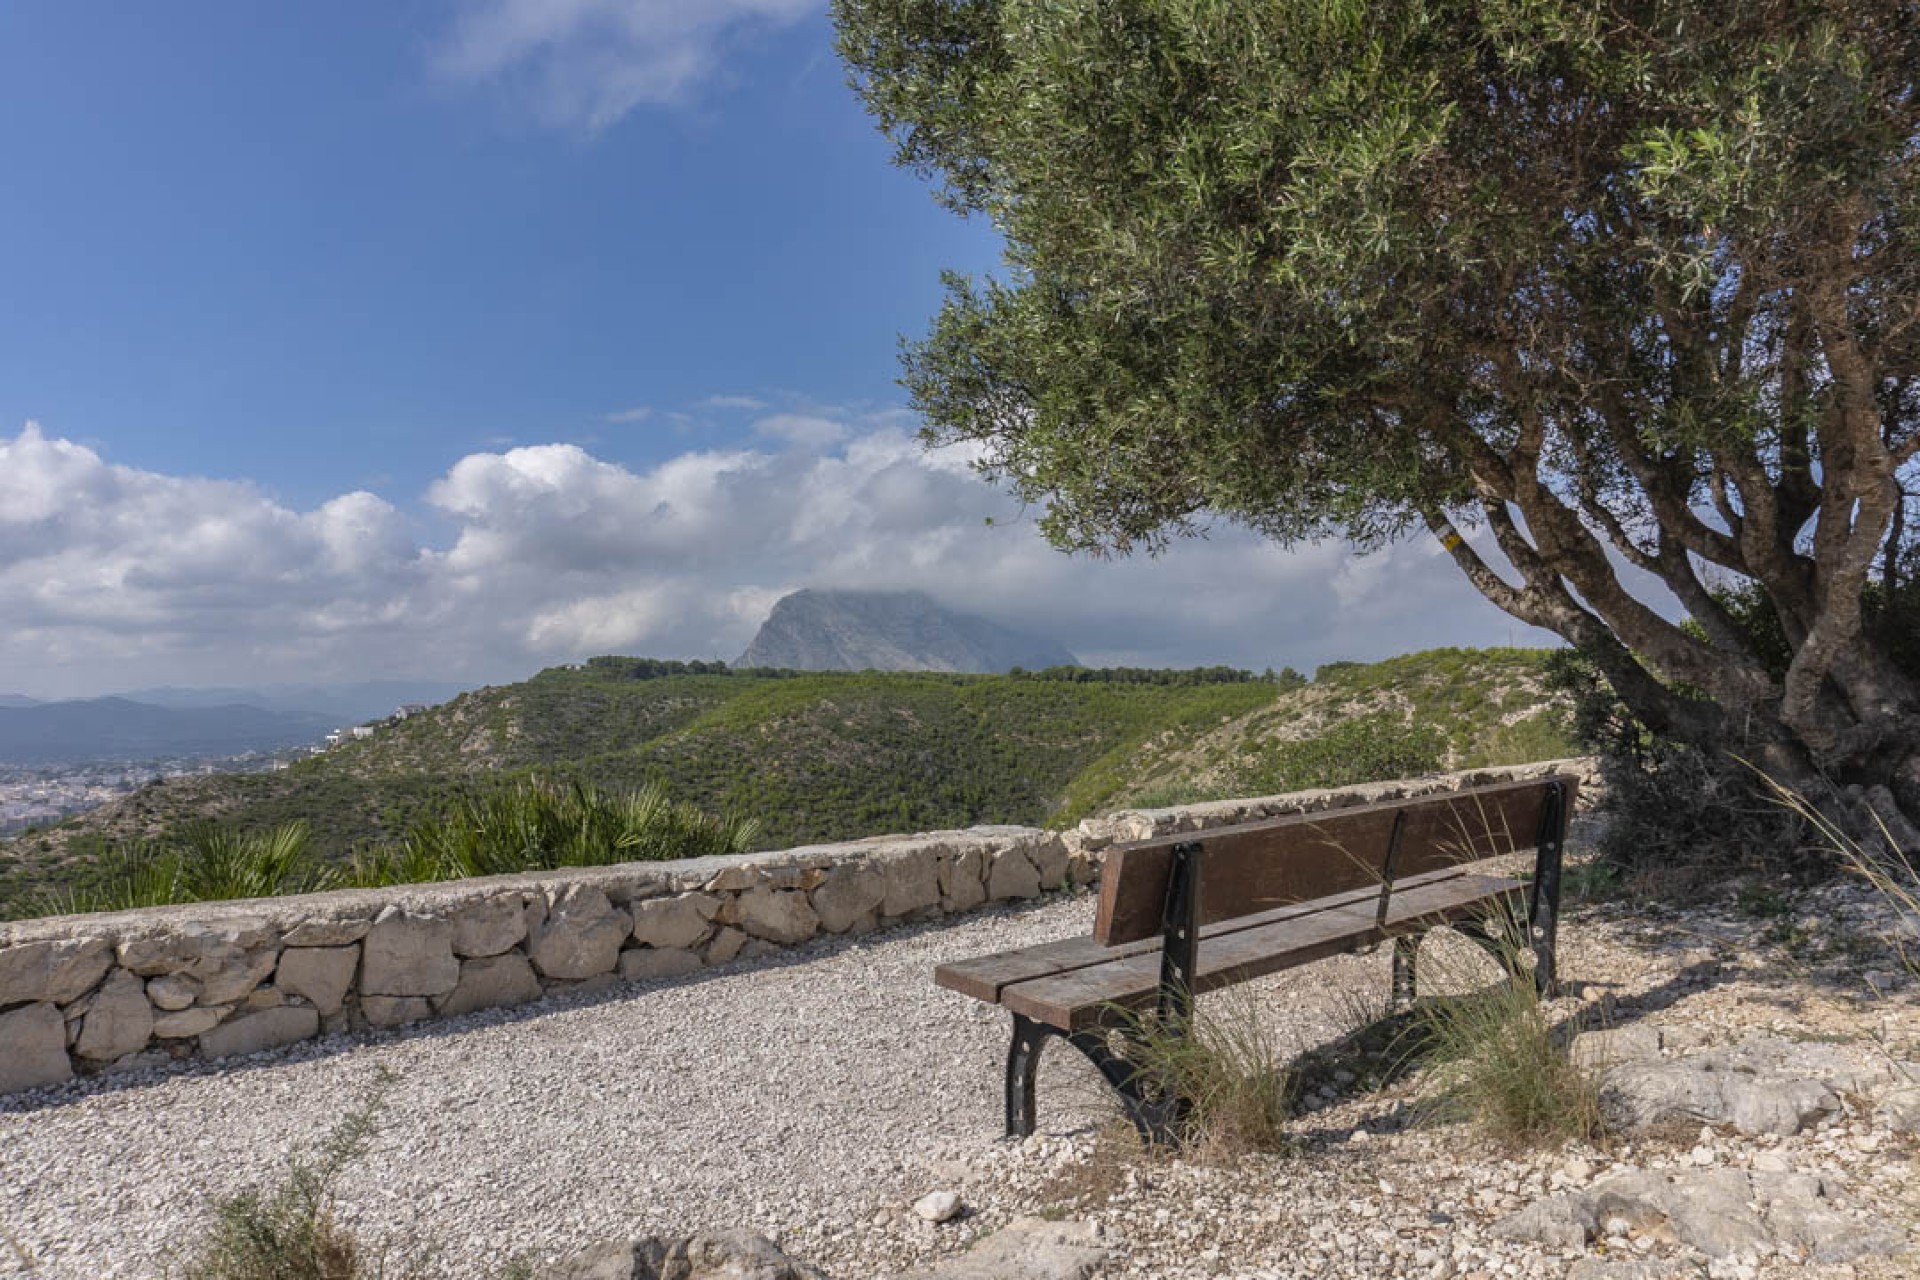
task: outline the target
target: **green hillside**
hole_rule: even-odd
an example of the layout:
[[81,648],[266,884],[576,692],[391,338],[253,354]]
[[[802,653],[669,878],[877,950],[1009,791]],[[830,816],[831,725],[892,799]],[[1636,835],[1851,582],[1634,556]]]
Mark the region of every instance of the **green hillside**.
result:
[[330,857],[394,838],[462,793],[536,776],[624,789],[655,781],[704,809],[758,818],[761,848],[990,822],[1062,825],[1133,802],[1163,803],[1325,784],[1453,766],[1569,755],[1562,713],[1543,689],[1542,652],[1438,650],[1371,665],[1334,664],[1309,681],[1236,672],[1092,672],[1075,669],[1014,675],[728,672],[718,666],[613,658],[546,671],[521,684],[480,690],[278,773],[194,778],[152,786],[118,804],[0,847],[0,904],[66,877],[68,864],[107,843],[158,834],[198,816],[257,830],[299,818],[311,825],[317,850]]

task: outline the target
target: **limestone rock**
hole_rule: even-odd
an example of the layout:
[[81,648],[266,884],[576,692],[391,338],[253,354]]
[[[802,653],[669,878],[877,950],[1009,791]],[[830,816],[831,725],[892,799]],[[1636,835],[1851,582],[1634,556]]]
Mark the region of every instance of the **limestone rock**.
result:
[[216,1008],[198,1007],[159,1015],[154,1021],[153,1036],[157,1039],[185,1039],[201,1035],[219,1024],[226,1011]]
[[1896,1132],[1920,1135],[1920,1088],[1908,1088],[1894,1091],[1879,1099],[1878,1118],[1882,1125]]
[[279,1007],[241,1014],[203,1033],[200,1038],[201,1051],[209,1057],[218,1058],[251,1054],[287,1045],[319,1034],[320,1014],[311,1007],[285,1005]]
[[721,927],[708,944],[704,953],[705,963],[710,966],[723,965],[737,957],[748,940],[747,935],[741,931],[730,927]]
[[538,1280],[827,1280],[817,1269],[792,1259],[769,1241],[750,1232],[739,1230],[703,1233],[677,1240],[654,1237],[607,1243],[592,1247],[538,1273]]
[[720,906],[720,898],[709,893],[687,893],[670,897],[651,899],[633,903],[631,910],[633,921],[632,937],[637,942],[658,948],[691,948],[706,940],[712,929],[712,921]]
[[994,901],[1037,898],[1042,888],[1039,872],[1019,847],[996,850],[987,881],[987,896]]
[[822,929],[837,934],[853,931],[873,921],[885,896],[886,882],[880,872],[865,864],[849,864],[829,869],[821,884],[812,891],[811,904]]
[[793,945],[810,939],[820,928],[820,919],[804,892],[759,886],[742,893],[735,901],[735,921],[740,929],[754,937],[783,945]]
[[363,944],[359,990],[363,996],[388,997],[415,997],[445,995],[459,982],[460,965],[452,950],[453,927],[450,921],[438,917],[414,916],[390,905],[378,915]]
[[72,1067],[67,1052],[66,1026],[59,1009],[50,1002],[37,1002],[0,1015],[0,1094],[65,1082],[73,1077]]
[[1070,884],[1070,857],[1064,841],[1058,834],[1048,834],[1033,844],[1027,851],[1027,856],[1034,865],[1044,891],[1058,890]]
[[1639,1169],[1605,1179],[1582,1191],[1550,1197],[1494,1223],[1494,1233],[1510,1238],[1535,1240],[1556,1248],[1576,1248],[1599,1234],[1603,1223],[1620,1218],[1645,1231],[1663,1224],[1678,1241],[1716,1259],[1752,1259],[1789,1246],[1820,1262],[1838,1263],[1869,1255],[1898,1253],[1906,1248],[1906,1234],[1885,1221],[1840,1212],[1830,1182],[1809,1175],[1716,1169],[1668,1175]]
[[460,979],[453,992],[437,1004],[440,1016],[450,1017],[482,1009],[517,1006],[541,998],[542,988],[528,960],[518,952],[470,959],[462,961]]
[[1108,1252],[1095,1243],[1094,1229],[1091,1223],[1063,1221],[1055,1222],[1023,1216],[971,1246],[967,1251],[926,1270],[913,1272],[906,1280],[1088,1280],[1105,1260]]
[[322,947],[339,946],[361,941],[371,929],[372,921],[368,918],[351,918],[336,920],[314,920],[301,923],[288,932],[282,940],[286,947]]
[[987,861],[984,851],[977,847],[958,850],[940,861],[940,884],[943,908],[949,912],[964,912],[979,906],[987,900],[986,879]]
[[918,1217],[936,1224],[949,1222],[960,1216],[963,1206],[959,1194],[948,1190],[936,1190],[923,1196],[912,1205],[912,1210]]
[[254,1010],[276,1008],[286,1003],[287,995],[276,987],[261,987],[250,992],[244,1002],[245,1009]]
[[94,996],[82,1023],[74,1051],[81,1056],[99,1062],[111,1061],[143,1048],[152,1036],[155,1014],[145,994],[145,985],[136,974],[121,969],[115,971]]
[[431,1006],[425,997],[362,996],[359,1002],[361,1012],[367,1023],[374,1028],[387,1029],[419,1021],[431,1016]]
[[697,971],[704,967],[701,957],[689,949],[646,947],[628,949],[620,954],[619,971],[622,978],[629,981],[652,981],[680,976]]
[[878,867],[885,881],[885,893],[881,905],[882,915],[889,917],[908,916],[937,906],[941,899],[937,860],[932,850],[917,847],[892,852],[878,859]]
[[192,922],[169,925],[162,931],[121,941],[117,950],[122,967],[146,977],[186,971],[197,977],[227,968],[240,955],[277,944],[267,920],[254,917],[233,917],[212,923]]
[[103,939],[87,939],[32,942],[0,950],[0,1007],[23,1002],[67,1003],[81,997],[103,977],[112,961],[113,946]]
[[463,957],[490,957],[507,952],[527,936],[527,925],[523,903],[518,893],[498,895],[459,909],[452,917],[453,929],[452,947],[456,955]]
[[350,945],[338,947],[290,947],[281,954],[274,984],[282,992],[305,999],[323,1016],[339,1012],[359,962],[359,946]]
[[171,974],[149,979],[146,985],[146,991],[149,1001],[159,1010],[169,1012],[186,1009],[196,1001],[201,989],[196,981],[184,975]]
[[[1749,1045],[1734,1049],[1712,1051],[1674,1060],[1630,1061],[1602,1073],[1602,1103],[1614,1125],[1633,1133],[1675,1119],[1690,1123],[1731,1124],[1746,1133],[1791,1136],[1842,1107],[1834,1086],[1811,1072],[1817,1065],[1801,1056]],[[1826,1062],[1844,1082],[1866,1088],[1856,1064]]]
[[571,885],[549,904],[545,919],[532,931],[527,949],[535,966],[547,978],[575,981],[614,971],[622,945],[632,930],[632,917],[624,910],[615,910],[603,892],[589,886]]
[[275,970],[279,955],[275,948],[259,947],[254,949],[210,952],[188,967],[187,974],[197,979],[201,989],[197,999],[203,1005],[229,1004],[248,995]]

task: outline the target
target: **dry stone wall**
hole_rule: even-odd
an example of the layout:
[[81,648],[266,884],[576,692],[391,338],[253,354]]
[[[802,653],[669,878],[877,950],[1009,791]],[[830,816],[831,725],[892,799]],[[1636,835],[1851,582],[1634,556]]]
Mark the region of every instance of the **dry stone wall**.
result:
[[525,1005],[557,991],[678,977],[801,944],[821,934],[853,934],[1091,883],[1105,848],[1125,840],[1555,771],[1586,773],[1585,762],[1571,761],[1320,792],[1117,814],[1066,832],[993,826],[726,857],[577,869],[434,884],[0,923],[0,1094],[65,1083],[78,1075],[156,1065],[172,1058],[236,1058],[334,1032],[375,1031],[487,1009]]

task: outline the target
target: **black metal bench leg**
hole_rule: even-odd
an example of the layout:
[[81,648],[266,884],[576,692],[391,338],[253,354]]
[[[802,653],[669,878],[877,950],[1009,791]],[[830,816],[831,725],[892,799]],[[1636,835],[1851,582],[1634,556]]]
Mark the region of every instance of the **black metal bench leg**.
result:
[[1150,1078],[1123,1054],[1114,1052],[1108,1043],[1108,1032],[1101,1030],[1068,1033],[1016,1013],[1006,1067],[1005,1088],[1006,1133],[1009,1138],[1026,1138],[1035,1131],[1037,1123],[1037,1072],[1042,1050],[1049,1036],[1064,1039],[1089,1059],[1118,1096],[1127,1116],[1148,1144],[1178,1145],[1191,1104],[1169,1091],[1156,1091]]
[[1417,993],[1417,952],[1419,939],[1417,935],[1406,935],[1393,939],[1391,997],[1394,1008],[1405,1008],[1415,1001]]
[[1032,1135],[1036,1126],[1036,1097],[1037,1071],[1042,1048],[1052,1029],[1018,1014],[1014,1014],[1012,1039],[1007,1060],[1005,1082],[1005,1107],[1006,1133],[1009,1138],[1022,1138]]

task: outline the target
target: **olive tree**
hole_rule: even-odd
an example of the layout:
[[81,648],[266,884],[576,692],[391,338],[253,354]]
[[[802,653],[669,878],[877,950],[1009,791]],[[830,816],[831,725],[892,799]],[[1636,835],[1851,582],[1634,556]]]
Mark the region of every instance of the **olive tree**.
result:
[[[904,380],[934,442],[977,441],[987,473],[1045,508],[1042,528],[1061,548],[1126,553],[1229,518],[1286,543],[1339,536],[1367,549],[1401,537],[1434,537],[1487,600],[1583,649],[1644,724],[1667,738],[1748,757],[1781,783],[1875,812],[1905,838],[1920,815],[1920,691],[1874,612],[1904,585],[1920,437],[1920,7],[1907,0],[1730,4],[1683,0],[834,0],[840,47],[856,88],[906,164],[959,213],[987,218],[1005,239],[1005,270],[993,279],[948,278],[948,298],[925,338],[906,344]],[[1785,646],[1772,661],[1743,606],[1757,604]]]

